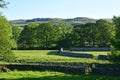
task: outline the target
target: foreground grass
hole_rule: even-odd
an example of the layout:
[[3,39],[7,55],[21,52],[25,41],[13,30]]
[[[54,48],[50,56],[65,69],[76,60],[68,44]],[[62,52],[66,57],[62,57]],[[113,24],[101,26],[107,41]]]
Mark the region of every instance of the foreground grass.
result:
[[[107,60],[100,60],[88,58],[78,58],[72,57],[60,56],[58,51],[54,50],[15,50],[13,51],[17,59],[18,60],[22,62],[73,62],[88,63],[100,63],[105,64],[110,62]],[[96,52],[89,52],[91,53],[95,55],[96,55]],[[102,52],[102,54],[106,54],[106,52]]]
[[36,71],[13,71],[9,72],[6,72],[0,73],[0,80],[120,80],[120,76],[111,76],[97,75],[72,75],[59,72],[52,72],[46,71],[42,72]]

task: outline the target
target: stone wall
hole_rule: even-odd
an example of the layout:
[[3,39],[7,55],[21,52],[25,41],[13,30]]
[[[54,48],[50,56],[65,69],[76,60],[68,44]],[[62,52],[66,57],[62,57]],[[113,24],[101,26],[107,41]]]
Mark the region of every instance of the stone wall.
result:
[[98,60],[108,60],[108,56],[106,55],[99,55],[98,58]]
[[92,54],[80,53],[79,54],[77,53],[65,52],[61,51],[60,54],[62,56],[67,56],[74,57],[87,58],[93,58],[93,55]]
[[111,51],[111,49],[109,48],[70,48],[71,51]]
[[[85,53],[78,53],[68,52],[64,52],[63,48],[61,48],[60,51],[60,55],[63,56],[75,57],[84,58],[92,58],[95,57],[91,54]],[[86,50],[90,51],[88,50],[93,51],[91,50],[95,51],[99,50],[104,51],[109,51],[111,49],[109,48],[72,48],[70,49],[75,51],[75,50],[88,51]],[[99,55],[98,58],[98,60],[108,60],[108,56],[106,55]]]
[[108,64],[84,64],[76,65],[76,63],[73,63],[73,65],[69,65],[72,63],[60,63],[60,64],[55,62],[53,63],[49,62],[51,63],[44,63],[40,64],[42,63],[37,64],[33,63],[33,64],[28,63],[30,64],[6,64],[5,67],[11,70],[23,70],[21,71],[25,70],[44,71],[44,70],[55,71],[67,73],[74,74],[91,74],[106,75],[115,75],[120,76],[120,65]]

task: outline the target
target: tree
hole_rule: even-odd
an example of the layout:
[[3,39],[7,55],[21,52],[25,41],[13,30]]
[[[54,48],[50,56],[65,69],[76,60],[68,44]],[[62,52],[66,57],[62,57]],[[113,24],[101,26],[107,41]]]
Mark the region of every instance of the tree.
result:
[[112,42],[112,44],[116,50],[120,50],[120,17],[118,17],[114,16],[113,18],[113,22],[115,26],[114,25],[115,29],[115,32],[112,39],[113,39]]
[[5,8],[7,4],[8,4],[10,3],[3,1],[5,0],[0,0],[0,8]]
[[[95,30],[97,30],[96,23],[88,23],[84,25],[84,29],[85,27],[84,31],[83,35],[84,33],[84,39],[85,37],[84,41],[85,39],[85,46],[88,47],[95,47],[96,45],[96,34],[99,32]],[[81,36],[81,38],[82,38],[82,37]]]
[[[8,61],[14,61],[15,60],[15,56],[14,55],[11,51],[12,46],[13,48],[12,42],[13,44],[12,33],[12,28],[8,20],[7,22],[7,19],[5,18],[6,17],[0,14],[0,55],[3,60]],[[0,8],[6,8],[6,6],[8,3],[3,0],[0,0]]]
[[14,41],[14,42],[15,47],[12,48],[17,48],[17,42],[19,39],[20,34],[22,30],[22,28],[21,27],[13,26],[12,29],[12,33]]
[[77,40],[73,41],[75,45],[73,46],[78,47],[108,47],[110,45],[110,41],[109,41],[111,37],[112,33],[111,35],[112,30],[111,32],[113,25],[113,24],[104,20],[100,20],[96,21],[96,23],[89,23],[75,26],[74,29],[74,36],[73,34],[74,38],[75,39]]
[[12,35],[12,28],[8,21],[7,20],[4,16],[0,15],[0,55],[2,55],[4,60],[10,60],[15,57],[11,54],[9,53],[11,53],[12,43],[13,42]]
[[26,25],[25,26],[21,33],[19,37],[18,43],[18,47],[24,49],[31,49],[35,47],[37,43],[36,34],[37,36],[37,27],[40,25],[36,23],[28,23],[30,24]]
[[37,29],[37,40],[40,48],[44,49],[48,49],[53,47],[55,43],[54,44],[55,40],[55,36],[56,38],[55,33],[56,35],[55,30],[55,28],[53,23],[49,22],[47,23],[43,23],[39,24],[39,27]]
[[113,34],[114,34],[112,37],[111,41],[112,49],[110,56],[109,54],[110,60],[111,61],[116,63],[120,63],[120,17],[118,17],[114,16],[113,19],[114,26],[114,30]]
[[21,27],[13,26],[12,29],[13,39],[17,42],[19,38],[20,34],[22,30],[22,28]]
[[85,38],[86,36],[85,35],[86,31],[85,33],[85,28],[83,24],[82,25],[78,25],[74,27],[74,35],[73,35],[75,40],[74,43],[75,44],[77,44],[73,46],[77,47],[84,47],[85,45]]
[[71,34],[73,30],[73,26],[71,24],[67,23],[61,23],[57,24],[57,31],[58,29],[57,33],[58,37],[59,35],[58,40],[59,38],[58,43],[58,47],[62,47],[69,48],[72,44],[72,39],[71,41],[72,37],[71,39]]
[[11,47],[12,40],[11,42],[12,34],[12,29],[10,28],[12,28],[8,21],[7,20],[4,16],[0,15],[0,34],[1,32],[0,37],[0,53],[9,53],[10,52],[12,45]]
[[97,34],[96,35],[97,39],[97,43],[99,47],[108,47],[106,46],[110,47],[110,41],[112,33],[113,28],[113,24],[110,22],[103,20],[98,20],[97,22],[96,20]]
[[24,27],[23,31],[21,33],[19,38],[18,43],[19,48],[24,49],[49,49],[55,47],[56,43],[56,39],[57,41],[56,36],[56,31],[54,25],[55,24],[48,22],[50,23],[39,23],[41,24],[35,23],[30,23]]
[[[75,42],[77,46],[75,47],[95,47],[96,39],[96,32],[97,34],[96,28],[97,28],[95,23],[88,23],[86,24],[78,25],[74,27],[74,36],[76,37],[76,41],[74,41],[74,44]],[[77,42],[78,43],[76,43],[76,42]]]

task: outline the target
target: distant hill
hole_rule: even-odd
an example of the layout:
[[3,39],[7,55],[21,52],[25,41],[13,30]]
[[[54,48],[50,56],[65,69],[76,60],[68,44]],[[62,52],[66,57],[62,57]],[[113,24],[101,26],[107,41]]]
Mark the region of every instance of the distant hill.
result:
[[[16,20],[12,20],[9,22],[13,25],[18,26],[22,26],[31,22],[35,22],[39,23],[48,22],[58,23],[65,22],[72,24],[73,26],[79,24],[91,23],[95,23],[97,19],[95,19],[84,17],[77,17],[75,18],[70,18],[66,19],[60,18],[38,18],[23,20],[25,19]],[[111,20],[109,19],[105,19],[109,21]]]
[[112,22],[112,19],[110,18],[104,18],[104,20],[111,22]]

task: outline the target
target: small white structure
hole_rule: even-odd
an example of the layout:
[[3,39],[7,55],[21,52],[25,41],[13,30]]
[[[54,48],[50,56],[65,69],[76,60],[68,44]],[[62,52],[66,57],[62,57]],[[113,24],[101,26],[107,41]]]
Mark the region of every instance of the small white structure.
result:
[[63,48],[61,48],[59,52],[60,54],[60,56],[63,52]]
[[61,48],[60,51],[63,52],[63,48]]

